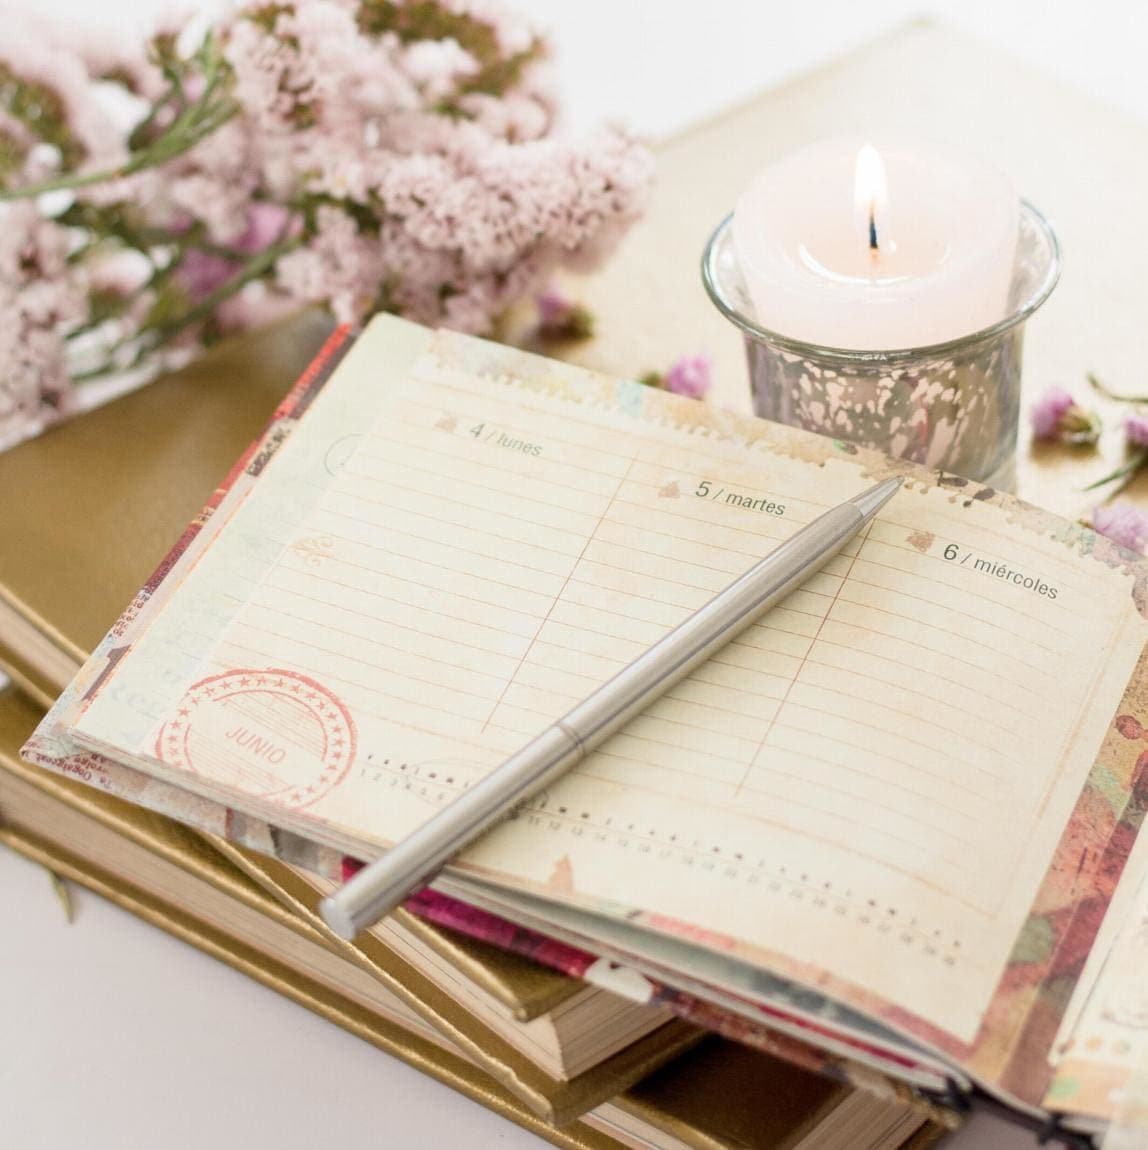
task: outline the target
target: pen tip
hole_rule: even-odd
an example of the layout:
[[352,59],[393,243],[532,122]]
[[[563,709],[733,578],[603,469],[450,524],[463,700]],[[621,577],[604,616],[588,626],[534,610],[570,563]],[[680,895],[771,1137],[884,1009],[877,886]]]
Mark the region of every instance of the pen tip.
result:
[[858,510],[866,521],[871,518],[896,494],[903,482],[903,478],[898,476],[882,481],[854,497],[850,501]]
[[336,896],[328,896],[321,900],[319,908],[321,916],[328,926],[341,938],[348,941],[353,941],[358,932],[353,916],[346,911]]

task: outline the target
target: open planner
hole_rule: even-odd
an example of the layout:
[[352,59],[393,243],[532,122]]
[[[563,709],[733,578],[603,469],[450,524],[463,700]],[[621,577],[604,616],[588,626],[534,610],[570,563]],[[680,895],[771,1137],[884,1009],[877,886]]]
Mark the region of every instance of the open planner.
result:
[[1145,564],[1090,531],[959,477],[933,474],[855,447],[460,336],[380,316],[356,337],[336,337],[52,711],[24,752],[29,758],[201,827],[335,874],[341,857],[373,858],[472,784],[811,518],[887,475],[904,474],[904,487],[877,519],[811,580],[552,787],[467,851],[435,884],[446,893],[624,964],[636,981],[654,977],[928,1089],[971,1082],[1033,1114],[1058,1109],[1086,1128],[1104,1124],[1139,1051],[1111,1042],[1083,1050],[1076,1037],[1112,1024],[1110,1002],[1144,1011],[1134,977],[1148,911],[1139,889],[1148,861],[1138,843],[1147,750]]

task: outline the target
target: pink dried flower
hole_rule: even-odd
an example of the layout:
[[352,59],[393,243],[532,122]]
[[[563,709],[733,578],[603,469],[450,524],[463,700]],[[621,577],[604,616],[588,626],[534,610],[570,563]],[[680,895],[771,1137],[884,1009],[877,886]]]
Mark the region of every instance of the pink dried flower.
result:
[[167,190],[167,199],[180,218],[192,218],[205,224],[207,237],[213,242],[222,244],[229,243],[244,230],[247,207],[250,201],[250,190],[241,183],[222,178],[218,174],[196,171],[172,180]]
[[[242,268],[242,263],[225,255],[192,247],[184,253],[176,272],[176,278],[193,302],[198,303],[233,278]],[[257,202],[247,207],[245,228],[229,245],[235,252],[245,255],[255,255],[277,241],[289,230],[290,213],[287,208],[277,204]]]
[[357,322],[373,309],[385,278],[383,267],[385,248],[373,238],[360,232],[351,216],[334,206],[323,206],[318,210],[315,235],[307,246],[285,256],[278,264],[278,286],[301,302],[326,303],[339,323]]
[[82,37],[75,37],[73,46],[92,77],[119,87],[122,91],[143,101],[157,100],[164,93],[165,84],[161,69],[148,57],[147,46],[143,41],[134,41],[124,36],[121,28],[105,27],[93,24],[85,25]]
[[276,242],[286,234],[289,229],[290,211],[280,204],[256,201],[248,207],[246,227],[240,236],[234,240],[232,246],[238,251],[250,254],[258,253]]
[[66,260],[69,243],[67,229],[39,217],[33,205],[21,203],[0,210],[0,427],[0,444],[7,445],[53,420],[71,404],[66,342],[69,332],[83,322],[87,313],[82,273]]
[[573,302],[558,289],[552,286],[539,294],[536,300],[541,324],[545,326],[560,326],[564,324],[573,308]]
[[1040,440],[1058,439],[1066,443],[1079,444],[1094,444],[1100,436],[1101,422],[1098,415],[1079,406],[1071,394],[1062,388],[1054,386],[1047,389],[1033,407],[1031,416],[1034,438]]
[[1148,415],[1135,413],[1128,416],[1125,422],[1125,433],[1128,443],[1140,447],[1148,447]]
[[[442,33],[411,44],[384,30],[366,32],[352,16],[358,5],[347,0],[296,0],[275,10],[244,8],[225,27],[225,51],[237,75],[236,93],[252,131],[247,170],[256,172],[271,199],[304,201],[313,196],[346,213],[355,224],[345,267],[331,245],[332,219],[317,211],[303,249],[286,256],[279,269],[278,286],[301,300],[323,303],[342,317],[358,320],[371,308],[383,306],[424,321],[482,333],[509,304],[538,290],[558,264],[587,265],[610,249],[622,230],[639,214],[652,171],[652,157],[633,139],[613,129],[577,144],[548,137],[555,107],[544,72],[545,46],[528,27],[493,4],[429,4],[427,17]],[[546,333],[571,337],[587,334],[589,316],[574,313]],[[504,74],[494,90],[471,91],[468,84]]]
[[411,45],[404,53],[403,64],[406,73],[420,88],[427,99],[433,101],[443,99],[450,95],[461,79],[472,75],[480,69],[477,61],[452,38],[439,41],[423,40]]
[[273,323],[298,310],[298,302],[279,292],[265,282],[256,281],[247,284],[242,290],[225,301],[215,310],[214,319],[222,332],[246,331]]
[[1099,506],[1093,510],[1091,517],[1091,525],[1096,532],[1103,535],[1129,550],[1142,554],[1148,541],[1148,513],[1127,502],[1118,502],[1113,504]]
[[[472,332],[487,332],[511,305],[536,295],[559,267],[585,267],[604,256],[642,209],[652,176],[653,157],[636,139],[614,128],[577,142],[555,135],[557,104],[545,39],[494,0],[422,0],[413,23],[406,5],[354,0],[243,0],[197,45],[182,21],[166,25],[146,44],[126,51],[110,41],[59,49],[52,36],[14,35],[0,47],[0,63],[29,83],[0,86],[0,194],[20,189],[43,218],[49,185],[99,170],[104,176],[67,194],[68,314],[80,312],[65,325],[53,288],[18,284],[16,273],[0,265],[0,335],[33,324],[41,379],[58,379],[65,359],[89,376],[136,366],[175,347],[190,351],[222,331],[246,326],[305,303],[321,304],[343,321],[359,321],[376,308]],[[542,333],[577,338],[590,334],[591,316],[555,294],[539,302]],[[701,394],[705,384],[679,370],[670,386],[684,394]],[[138,269],[105,261],[126,249],[144,260]],[[105,114],[102,97],[112,96],[126,118]],[[129,271],[142,290],[124,290]],[[23,289],[18,315],[12,285]],[[0,366],[0,392],[11,369]],[[48,344],[61,354],[48,363]]]
[[1049,439],[1057,437],[1061,419],[1074,405],[1073,397],[1065,389],[1053,386],[1046,389],[1033,408],[1031,414],[1034,438],[1039,439]]
[[89,284],[95,290],[126,299],[142,291],[153,272],[152,263],[140,252],[133,249],[121,249],[106,253],[99,253],[87,263]]
[[684,356],[675,361],[665,374],[662,385],[664,389],[673,393],[695,399],[703,399],[712,386],[712,361],[709,356],[702,354]]
[[176,272],[176,278],[192,303],[198,303],[213,293],[230,279],[234,275],[238,265],[233,261],[219,255],[192,248],[186,252],[180,262]]
[[91,75],[74,47],[67,43],[61,29],[51,26],[39,16],[4,10],[5,30],[0,42],[0,61],[6,73],[5,97],[26,110],[24,121],[44,143],[57,165],[91,169],[122,161],[126,154],[122,134],[94,94]]

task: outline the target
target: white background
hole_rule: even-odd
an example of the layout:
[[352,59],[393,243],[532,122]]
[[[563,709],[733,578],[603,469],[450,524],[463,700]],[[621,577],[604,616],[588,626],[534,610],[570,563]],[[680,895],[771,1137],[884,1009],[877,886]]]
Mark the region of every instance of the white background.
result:
[[[67,926],[44,872],[5,852],[0,855],[0,1146],[17,1150],[245,1147],[251,1150],[377,1145],[391,1150],[460,1145],[479,1150],[541,1150],[543,1142],[229,969],[90,895],[77,891],[78,918]],[[615,117],[648,134],[662,135],[832,58],[913,17],[929,12],[1062,77],[1101,99],[1148,117],[1144,54],[1148,41],[1148,6],[1131,0],[1052,5],[1031,0],[966,0],[962,3],[880,0],[657,2],[653,0],[517,0],[554,34],[571,128]],[[146,28],[152,14],[171,7],[152,0],[19,0],[18,6],[88,26],[94,21],[125,30]],[[1033,1145],[1029,1135],[979,1116],[949,1143],[953,1150],[1016,1150]]]

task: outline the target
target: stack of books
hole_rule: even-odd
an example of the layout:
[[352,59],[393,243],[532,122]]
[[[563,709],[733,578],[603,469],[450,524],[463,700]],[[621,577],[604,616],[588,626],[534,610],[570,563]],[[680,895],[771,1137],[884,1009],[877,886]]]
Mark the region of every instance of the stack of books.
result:
[[[26,497],[5,501],[0,529],[0,661],[18,687],[0,698],[2,841],[102,893],[565,1146],[889,1146],[929,1142],[954,1121],[935,1101],[985,1093],[1032,1121],[1102,1129],[1133,1056],[1090,1041],[1128,996],[1146,856],[1136,845],[1145,787],[1137,744],[1147,726],[1139,561],[1054,516],[978,486],[489,344],[380,318],[356,338],[307,320],[258,336],[0,458],[0,484]],[[883,517],[803,590],[455,864],[430,891],[354,945],[335,939],[314,912],[320,895],[469,784],[818,509],[893,471],[911,480]],[[916,30],[885,50],[938,51],[950,50]],[[285,401],[282,383],[311,351],[319,355]]]

